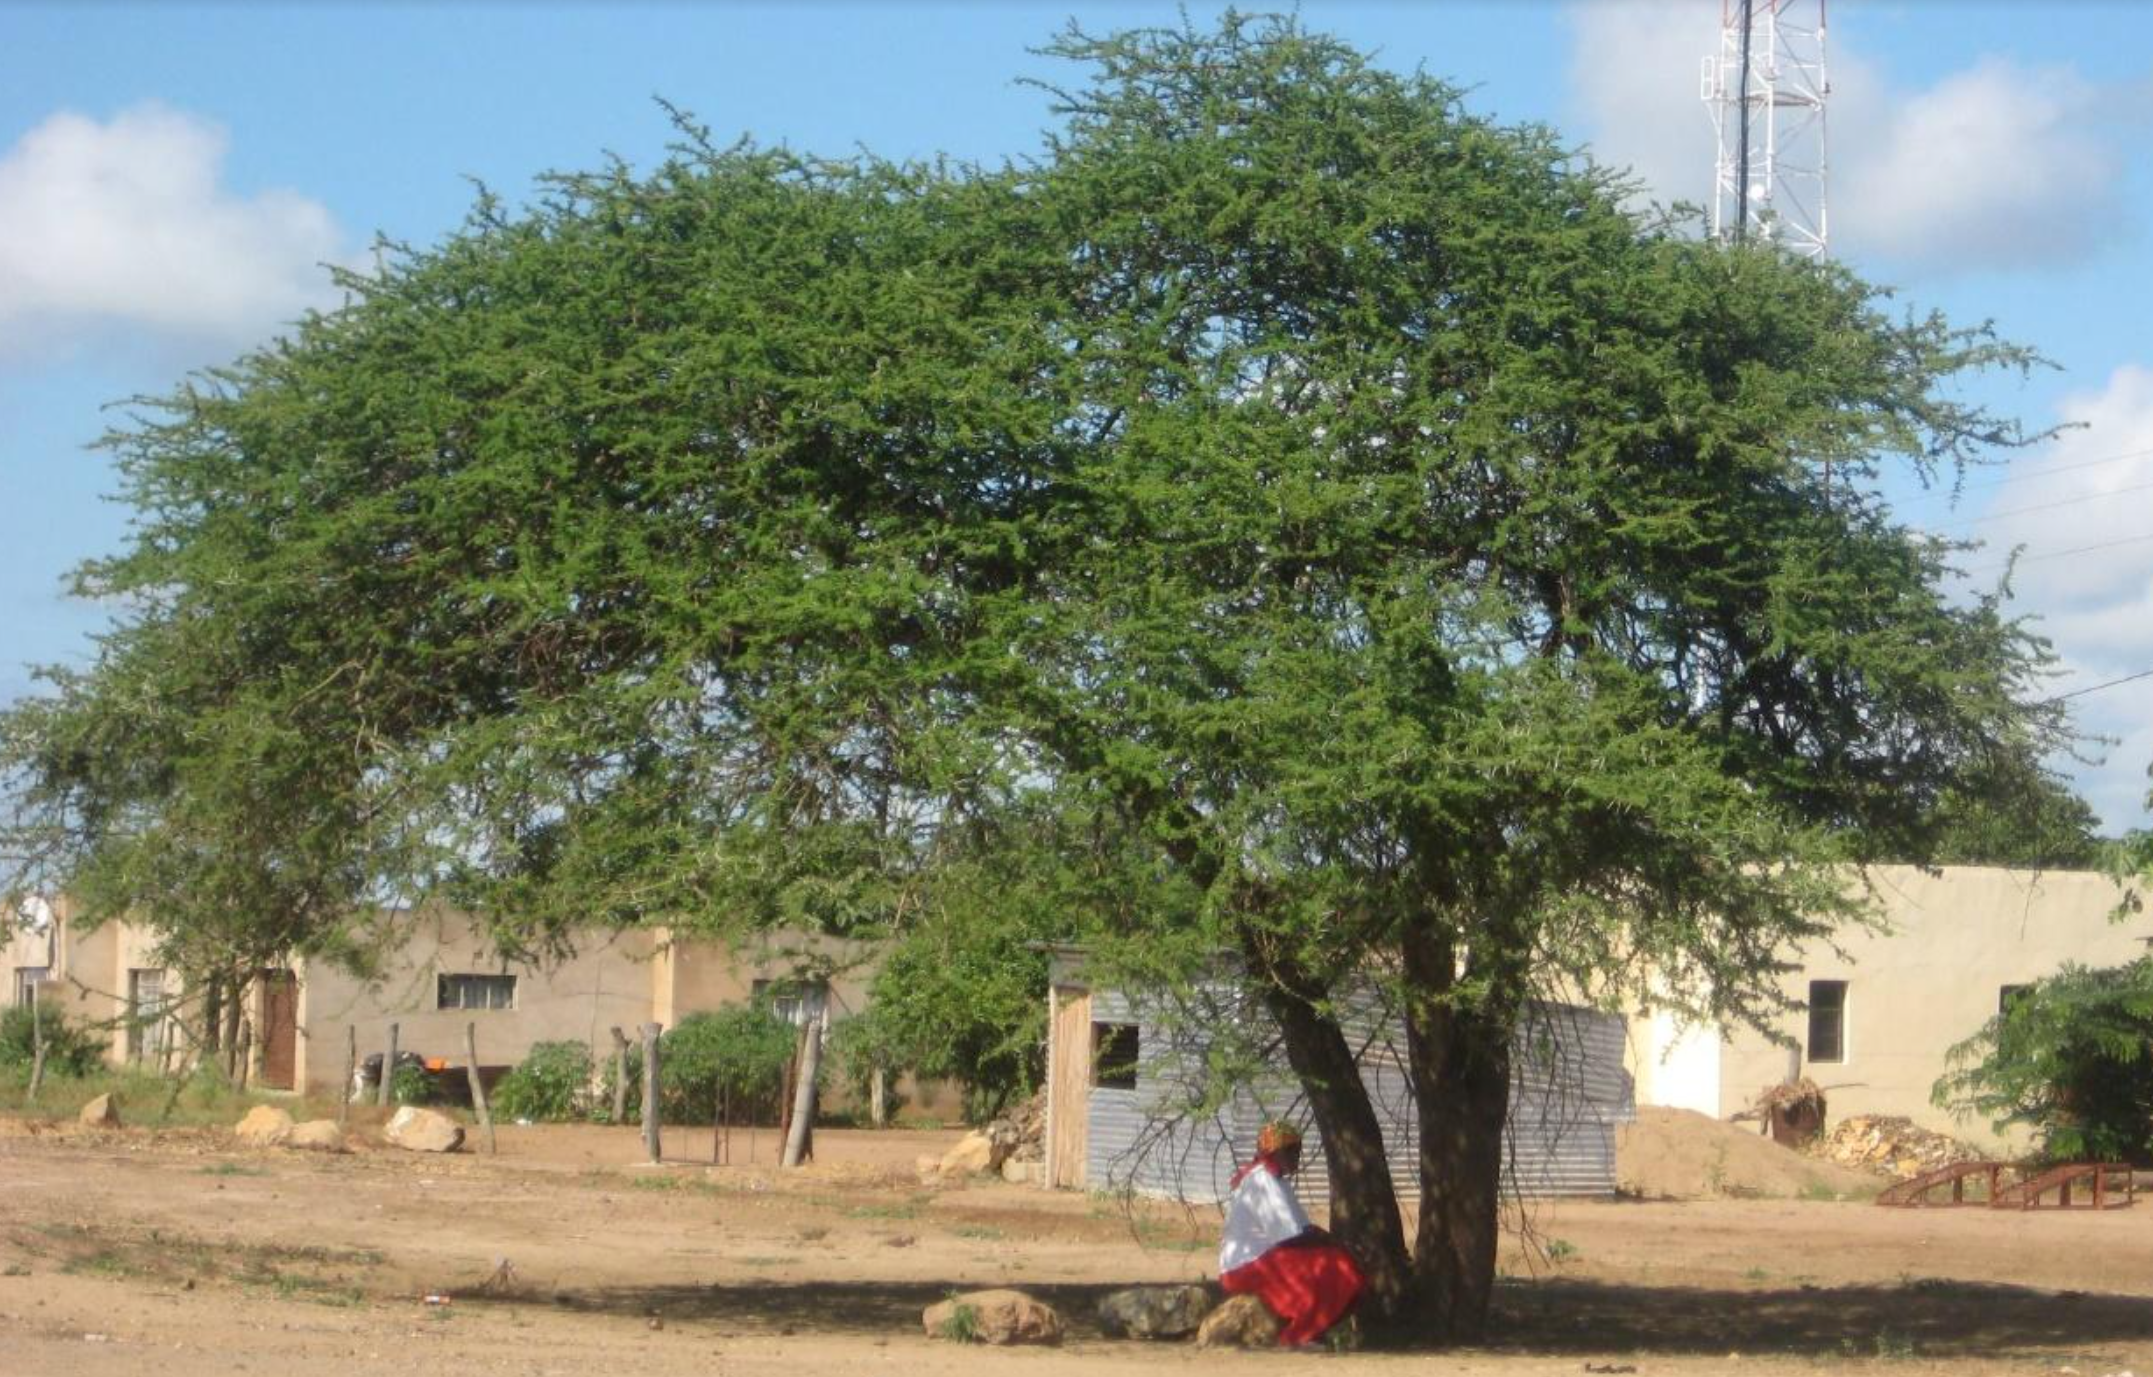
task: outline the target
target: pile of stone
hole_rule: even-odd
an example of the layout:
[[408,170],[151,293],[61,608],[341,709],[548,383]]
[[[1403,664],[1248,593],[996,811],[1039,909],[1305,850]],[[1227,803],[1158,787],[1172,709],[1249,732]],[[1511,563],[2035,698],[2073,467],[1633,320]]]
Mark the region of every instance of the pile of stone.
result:
[[1830,1131],[1810,1144],[1810,1152],[1842,1165],[1907,1179],[1958,1161],[1987,1160],[1988,1154],[1949,1136],[1919,1126],[1903,1116],[1857,1115],[1840,1120]]
[[1044,1180],[1045,1100],[1043,1092],[1020,1106],[1013,1112],[969,1133],[941,1158],[924,1157],[919,1160],[919,1175],[924,1182],[950,1181],[976,1175],[998,1175],[1015,1184],[1036,1184]]
[[[1211,1289],[1198,1285],[1140,1287],[1115,1292],[1102,1299],[1098,1312],[1099,1329],[1108,1337],[1170,1342],[1194,1338],[1198,1347],[1272,1348],[1277,1344],[1280,1322],[1254,1296],[1237,1296],[1220,1303]],[[1056,1345],[1062,1341],[1066,1328],[1058,1311],[1019,1290],[996,1289],[956,1295],[929,1307],[922,1314],[922,1328],[929,1338],[994,1345]]]

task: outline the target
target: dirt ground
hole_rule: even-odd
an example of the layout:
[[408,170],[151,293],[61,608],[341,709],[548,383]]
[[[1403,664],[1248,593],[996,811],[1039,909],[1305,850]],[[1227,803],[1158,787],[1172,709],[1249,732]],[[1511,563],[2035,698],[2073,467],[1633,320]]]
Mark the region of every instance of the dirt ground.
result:
[[[734,1138],[732,1166],[708,1167],[709,1134],[672,1134],[668,1151],[702,1156],[648,1168],[631,1129],[504,1129],[499,1156],[420,1157],[382,1149],[335,1157],[237,1148],[218,1130],[79,1134],[0,1119],[0,1376],[467,1373],[743,1377],[865,1373],[978,1377],[1365,1370],[1377,1374],[1810,1372],[1872,1366],[1895,1372],[2153,1374],[2153,1205],[2101,1214],[1900,1211],[1826,1200],[1539,1203],[1528,1214],[1539,1248],[1505,1247],[1496,1341],[1470,1351],[1339,1356],[1221,1353],[1103,1339],[1090,1319],[1098,1295],[1129,1283],[1208,1278],[1213,1270],[1216,1212],[1158,1208],[1131,1214],[1117,1202],[998,1183],[923,1191],[911,1175],[914,1156],[946,1147],[953,1133],[821,1133],[818,1165],[780,1177],[770,1136]],[[918,1313],[951,1290],[1018,1285],[1060,1307],[1073,1332],[1060,1350],[982,1350],[923,1338]]]

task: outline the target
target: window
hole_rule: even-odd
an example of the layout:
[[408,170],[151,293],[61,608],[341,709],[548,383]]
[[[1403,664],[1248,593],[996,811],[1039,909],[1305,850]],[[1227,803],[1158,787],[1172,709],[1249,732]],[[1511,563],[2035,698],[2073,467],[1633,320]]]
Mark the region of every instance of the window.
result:
[[2006,984],[1999,988],[1998,1015],[2008,1015],[2016,1004],[2031,992],[2032,986],[2025,984]]
[[438,977],[438,1008],[444,1010],[507,1010],[515,1007],[516,977],[512,975],[472,974],[443,974]]
[[164,971],[160,969],[134,969],[129,972],[128,1051],[131,1059],[160,1058],[165,1050],[166,1026],[166,1003],[164,991]]
[[49,978],[50,968],[42,966],[36,967],[18,967],[15,973],[16,977],[14,995],[14,1003],[18,1005],[29,1005],[32,1001],[34,988]]
[[1808,1060],[1812,1062],[1837,1063],[1845,1060],[1845,1011],[1847,982],[1838,980],[1819,980],[1809,982]]
[[1139,1028],[1134,1024],[1094,1022],[1092,1026],[1092,1083],[1095,1087],[1115,1089],[1135,1089],[1140,1055]]
[[804,1026],[824,1014],[828,1000],[827,981],[798,979],[757,979],[752,983],[751,994],[756,1003],[766,1002],[774,1016],[797,1027]]

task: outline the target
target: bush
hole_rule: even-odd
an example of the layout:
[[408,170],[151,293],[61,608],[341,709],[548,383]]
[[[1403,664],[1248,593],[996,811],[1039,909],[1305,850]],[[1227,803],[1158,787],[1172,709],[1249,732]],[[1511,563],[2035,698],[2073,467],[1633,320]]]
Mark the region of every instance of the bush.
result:
[[521,1063],[498,1082],[491,1094],[491,1106],[498,1117],[509,1119],[526,1119],[538,1122],[559,1122],[585,1117],[590,1107],[591,1056],[587,1044],[573,1040],[536,1043]]
[[[705,1123],[714,1120],[720,1089],[726,1091],[734,1120],[774,1116],[780,1080],[797,1047],[798,1028],[764,1008],[744,1005],[686,1016],[661,1038],[664,1117],[671,1121]],[[631,1081],[640,1076],[640,1053],[630,1058]]]
[[1938,1105],[1988,1118],[1997,1130],[2022,1124],[2034,1131],[2044,1157],[2057,1161],[2095,1159],[2153,1162],[2153,958],[2142,958],[2121,967],[2094,969],[2071,966],[2028,987],[1973,1036],[1950,1051],[1951,1072],[1937,1082],[1932,1098]]
[[37,1029],[41,1028],[46,1052],[46,1075],[79,1077],[94,1074],[103,1068],[103,1042],[93,1032],[70,1023],[59,1010],[41,1002],[35,1006],[36,1028],[33,1027],[33,1005],[16,1005],[0,1013],[0,1065],[30,1067],[34,1060],[34,1041]]

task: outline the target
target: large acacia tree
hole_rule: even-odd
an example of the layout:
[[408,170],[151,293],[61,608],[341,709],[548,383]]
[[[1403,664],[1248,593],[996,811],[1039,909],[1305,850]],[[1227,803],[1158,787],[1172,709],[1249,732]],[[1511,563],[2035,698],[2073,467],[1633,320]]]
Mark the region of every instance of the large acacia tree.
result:
[[[1228,19],[1217,29],[1066,36],[1052,48],[1081,70],[1038,157],[1006,168],[836,163],[688,139],[657,172],[560,176],[527,212],[482,201],[464,231],[349,282],[350,305],[159,403],[112,439],[139,522],[129,548],[84,570],[81,589],[126,608],[94,667],[8,719],[5,740],[61,880],[183,933],[214,903],[197,881],[243,874],[287,942],[331,942],[341,904],[386,893],[448,893],[490,915],[505,942],[542,948],[584,921],[899,927],[925,898],[992,904],[992,890],[941,869],[1055,875],[1103,950],[1167,978],[1224,946],[1273,1014],[1330,1152],[1334,1224],[1370,1265],[1374,1313],[1459,1339],[1483,1328],[1492,1280],[1513,1033],[1535,993],[1649,998],[1724,1018],[1771,1012],[1777,953],[1860,912],[1845,866],[1932,853],[1941,802],[1990,777],[2034,778],[2059,722],[2029,700],[2044,651],[1991,601],[1944,596],[1949,548],[1899,527],[1870,493],[1884,463],[1931,473],[2018,438],[1947,387],[1962,371],[2031,361],[1985,334],[1899,314],[1842,268],[1710,245],[1624,210],[1622,185],[1539,129],[1490,124],[1435,80],[1395,75],[1287,21]],[[1419,1228],[1407,1238],[1337,1009],[1343,989],[1383,980],[1405,1008],[1421,1139]]]

